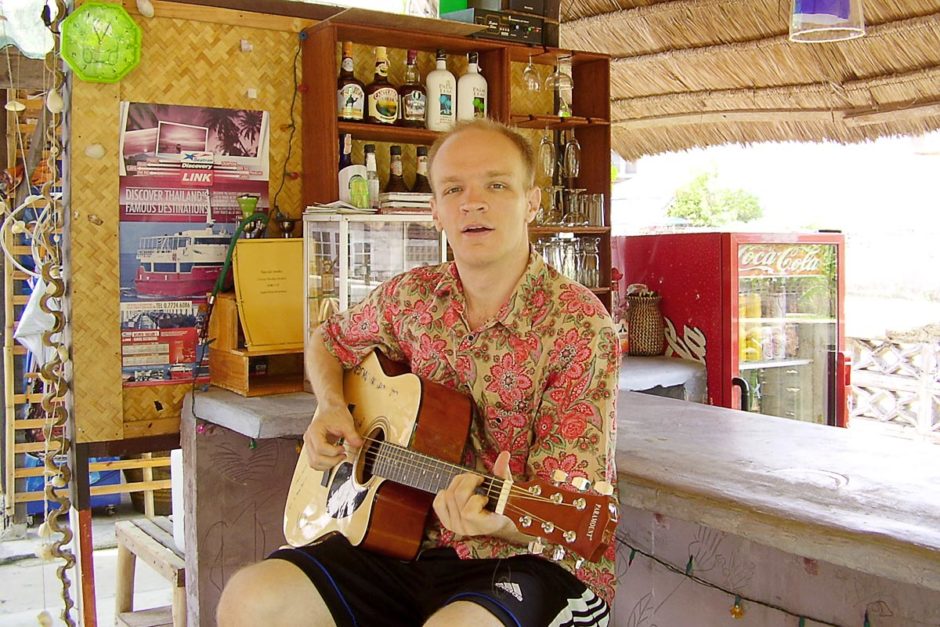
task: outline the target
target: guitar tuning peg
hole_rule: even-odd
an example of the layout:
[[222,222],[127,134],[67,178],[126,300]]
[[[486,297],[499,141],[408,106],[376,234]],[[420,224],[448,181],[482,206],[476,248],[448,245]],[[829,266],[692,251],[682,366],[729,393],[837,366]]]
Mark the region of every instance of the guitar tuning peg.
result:
[[581,569],[583,565],[584,561],[584,559],[580,558],[578,558],[575,563],[575,568],[577,569]]
[[544,551],[545,547],[540,538],[529,543],[528,548],[529,553],[535,555],[540,555]]
[[568,473],[563,470],[559,469],[555,469],[552,474],[552,480],[557,483],[563,483],[567,481],[568,477]]
[[613,488],[612,484],[606,481],[599,481],[594,486],[595,491],[604,496],[609,496],[613,494]]
[[591,484],[589,480],[583,477],[576,477],[571,480],[571,484],[579,491],[585,491],[590,488]]
[[558,545],[554,550],[551,557],[553,561],[557,562],[562,560],[566,557],[566,552],[564,548]]

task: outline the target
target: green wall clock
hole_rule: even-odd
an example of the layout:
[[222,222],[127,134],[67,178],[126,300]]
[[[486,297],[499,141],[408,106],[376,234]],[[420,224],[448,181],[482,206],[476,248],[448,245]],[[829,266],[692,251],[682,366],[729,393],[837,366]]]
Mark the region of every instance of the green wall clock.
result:
[[61,56],[80,79],[91,82],[113,83],[119,81],[140,63],[142,31],[121,5],[96,2],[86,2],[64,19],[61,25]]

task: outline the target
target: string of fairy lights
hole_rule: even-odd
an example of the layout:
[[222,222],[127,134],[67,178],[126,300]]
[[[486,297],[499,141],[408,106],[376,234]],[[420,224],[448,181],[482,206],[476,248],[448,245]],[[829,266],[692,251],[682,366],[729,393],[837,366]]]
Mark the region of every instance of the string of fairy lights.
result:
[[[727,594],[732,600],[732,604],[729,610],[730,615],[735,619],[745,618],[747,603],[767,608],[797,619],[799,627],[805,627],[809,622],[830,627],[848,627],[840,624],[792,611],[779,605],[743,595],[735,591],[708,581],[695,574],[694,556],[690,555],[685,567],[681,568],[633,545],[619,533],[616,537],[617,544],[629,550],[628,561],[628,569],[632,564],[637,554],[641,555],[654,563],[671,572],[687,578],[701,585]],[[867,609],[863,616],[862,627],[873,627]]]

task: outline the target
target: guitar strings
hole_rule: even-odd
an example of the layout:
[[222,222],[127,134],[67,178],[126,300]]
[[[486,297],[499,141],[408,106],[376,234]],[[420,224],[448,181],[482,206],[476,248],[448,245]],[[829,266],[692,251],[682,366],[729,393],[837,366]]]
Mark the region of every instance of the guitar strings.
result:
[[[396,453],[400,453],[399,458],[393,461],[409,464],[412,469],[420,469],[431,470],[435,467],[443,466],[452,471],[461,471],[455,474],[467,473],[482,477],[484,481],[481,487],[486,487],[488,497],[495,486],[497,493],[501,492],[506,480],[488,475],[465,467],[440,460],[390,442],[362,435],[364,441],[376,443],[378,447],[366,447],[365,459],[370,462],[376,462],[382,454],[377,448],[383,446],[393,451],[388,457],[394,457]],[[575,507],[574,503],[555,503],[546,497],[533,494],[524,488],[519,487],[511,482],[509,494],[521,500],[527,500],[542,503],[550,503],[567,507]],[[406,455],[410,457],[415,457],[422,461],[424,465],[415,464],[404,459]]]

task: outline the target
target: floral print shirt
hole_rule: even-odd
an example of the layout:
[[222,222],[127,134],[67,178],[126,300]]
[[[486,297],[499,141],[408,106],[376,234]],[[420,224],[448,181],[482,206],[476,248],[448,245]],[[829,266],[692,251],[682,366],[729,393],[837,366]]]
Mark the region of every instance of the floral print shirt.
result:
[[[362,302],[324,322],[322,330],[327,349],[350,369],[376,348],[392,359],[410,364],[411,372],[471,396],[476,409],[464,458],[465,466],[490,475],[497,455],[504,449],[511,453],[510,470],[517,481],[535,477],[550,481],[554,470],[563,469],[569,478],[584,477],[594,483],[603,480],[615,486],[616,401],[619,363],[617,336],[610,316],[592,291],[560,275],[532,252],[527,269],[512,295],[496,316],[477,329],[470,329],[464,315],[466,304],[457,267],[453,262],[415,269],[384,282]],[[424,546],[452,546],[462,558],[501,558],[527,553],[529,548],[489,536],[459,537],[442,527],[433,512]],[[599,562],[580,560],[571,552],[558,563],[611,603],[615,586],[614,547],[613,541]],[[550,556],[555,546],[549,544],[542,555]]]

